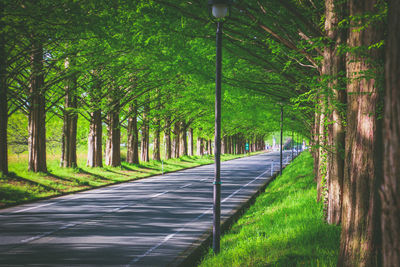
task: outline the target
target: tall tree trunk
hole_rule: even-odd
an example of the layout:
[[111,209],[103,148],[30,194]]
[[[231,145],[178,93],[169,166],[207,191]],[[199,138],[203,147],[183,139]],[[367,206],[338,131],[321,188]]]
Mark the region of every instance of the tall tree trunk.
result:
[[204,154],[203,139],[200,137],[198,137],[197,140],[197,155],[199,156],[203,156]]
[[181,130],[180,139],[180,155],[183,156],[187,156],[188,149],[187,144],[187,127],[185,123],[186,122],[181,122],[180,132]]
[[400,1],[391,0],[389,1],[388,26],[389,26],[386,47],[386,64],[385,68],[386,74],[386,87],[385,104],[384,127],[384,174],[380,193],[382,206],[381,220],[382,236],[383,266],[398,266],[400,262],[400,75],[399,77],[400,69],[400,20],[399,16],[400,12]]
[[240,148],[239,139],[239,135],[237,134],[235,134],[234,139],[234,147],[235,153],[233,154],[239,154],[241,153]]
[[229,152],[227,153],[231,154],[234,154],[234,140],[233,136],[229,136],[228,141],[229,139]]
[[209,141],[208,139],[208,146],[207,144],[209,155],[213,155],[212,142],[211,138]]
[[134,99],[134,103],[130,105],[129,110],[128,126],[127,131],[128,138],[127,147],[127,162],[131,164],[139,164],[138,142],[139,142],[138,134],[137,121],[137,103]]
[[45,111],[45,96],[44,87],[43,64],[43,51],[42,44],[35,40],[33,40],[31,58],[31,69],[30,92],[29,121],[29,170],[35,172],[47,172],[46,159],[46,148]]
[[319,134],[318,142],[319,140],[318,149],[318,153],[319,157],[318,161],[317,186],[317,201],[321,201],[325,202],[325,196],[323,195],[324,189],[326,185],[325,180],[326,182],[326,141],[325,134],[326,136],[325,118],[326,120],[325,115],[327,103],[326,104],[324,100],[321,100],[326,97],[325,96],[321,96],[320,105],[322,109],[321,111],[319,123],[320,123],[319,128]]
[[[76,78],[72,77],[66,80],[65,91],[66,91],[64,107],[63,122],[62,145],[61,160],[60,165],[63,167],[77,167],[77,154],[76,149],[77,127],[78,115],[76,110],[77,108],[76,85]],[[68,69],[70,63],[68,59],[66,59],[65,65]]]
[[102,161],[102,129],[101,110],[96,110],[91,113],[90,127],[88,139],[88,149],[87,166],[90,167],[101,167],[103,166]]
[[[349,50],[347,62],[347,74],[349,81],[347,87],[347,126],[345,146],[345,168],[343,188],[342,227],[340,250],[338,266],[381,266],[380,251],[381,247],[380,232],[380,214],[378,196],[379,177],[381,177],[381,143],[381,123],[378,119],[378,106],[380,99],[378,87],[376,79],[370,78],[371,73],[379,75],[378,67],[371,65],[382,57],[375,47],[368,50],[363,49],[379,42],[382,38],[382,30],[376,22],[364,28],[351,26],[348,40]],[[366,14],[376,14],[377,1],[373,0],[363,1],[349,0],[350,16],[357,18]],[[351,21],[352,24],[361,25],[359,21]],[[365,24],[365,18],[360,22]],[[362,76],[369,72],[367,77]]]
[[156,118],[155,121],[154,137],[153,146],[153,160],[160,161],[161,161],[160,150],[160,122],[158,118]]
[[168,118],[166,118],[165,123],[164,137],[165,143],[165,158],[166,160],[170,159],[172,155],[171,138],[171,126],[170,119]]
[[149,109],[149,105],[147,102],[144,107],[143,118],[142,128],[141,147],[141,161],[146,162],[150,161],[149,160],[149,123],[148,119]]
[[172,149],[173,147],[173,154],[174,158],[179,158],[180,154],[179,156],[180,148],[179,150],[180,130],[180,122],[178,121],[176,121],[174,125],[173,134],[174,132],[173,144]]
[[323,75],[327,76],[328,82],[327,86],[330,91],[328,94],[329,101],[329,105],[332,109],[328,118],[328,132],[327,169],[326,180],[328,196],[327,197],[327,222],[333,224],[340,224],[341,216],[342,197],[344,168],[344,145],[345,139],[343,118],[340,110],[345,103],[346,96],[345,93],[345,85],[340,82],[339,76],[346,70],[345,59],[344,55],[339,54],[338,50],[346,38],[344,30],[339,28],[338,24],[342,19],[345,6],[343,3],[336,0],[325,0],[325,28],[326,34],[330,41],[324,50],[324,57],[322,71]]
[[114,106],[111,111],[109,111],[107,115],[108,127],[108,138],[106,143],[105,164],[114,167],[121,166],[120,143],[121,133],[120,133],[119,110],[118,103],[115,108]]
[[[6,56],[4,35],[0,33],[0,171],[4,174],[8,174],[8,158],[7,137],[8,115],[7,87],[6,74],[6,66],[7,58]],[[0,17],[0,27],[3,26],[1,21],[2,15],[3,10],[1,10]]]
[[189,128],[188,135],[188,154],[189,156],[193,156],[194,155],[193,148],[194,148],[193,145],[193,128]]
[[226,154],[227,152],[226,153],[227,147],[227,139],[226,135],[224,135],[221,141],[221,154]]
[[320,118],[320,114],[317,107],[316,109],[315,107],[314,119],[314,123],[312,131],[312,153],[314,161],[314,167],[313,171],[315,176],[315,181],[318,187],[319,180],[318,182],[319,164],[319,132]]

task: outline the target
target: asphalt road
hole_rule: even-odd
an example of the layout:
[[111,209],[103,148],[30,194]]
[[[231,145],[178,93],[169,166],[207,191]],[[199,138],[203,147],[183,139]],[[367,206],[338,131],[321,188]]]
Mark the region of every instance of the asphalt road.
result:
[[[167,266],[190,245],[212,226],[212,185],[214,173],[214,165],[209,165],[107,187],[6,209],[0,210],[0,266]],[[222,218],[237,207],[271,177],[271,162],[274,162],[274,172],[279,170],[279,151],[223,162],[221,170],[222,186]],[[291,152],[285,152],[284,159],[290,158]]]

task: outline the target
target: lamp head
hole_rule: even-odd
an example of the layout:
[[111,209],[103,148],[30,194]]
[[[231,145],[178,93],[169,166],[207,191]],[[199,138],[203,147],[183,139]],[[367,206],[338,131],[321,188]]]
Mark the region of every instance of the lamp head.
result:
[[210,0],[209,2],[209,6],[210,12],[215,19],[220,20],[225,18],[230,12],[231,0]]

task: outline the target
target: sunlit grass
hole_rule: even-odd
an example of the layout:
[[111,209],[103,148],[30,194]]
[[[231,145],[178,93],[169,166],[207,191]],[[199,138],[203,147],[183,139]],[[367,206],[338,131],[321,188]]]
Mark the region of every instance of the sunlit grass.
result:
[[[150,176],[179,170],[206,164],[210,164],[214,162],[214,156],[210,155],[201,156],[184,156],[180,158],[163,161],[155,161],[143,162],[138,165],[122,162],[122,166],[118,167],[111,167],[107,166],[94,168],[86,167],[86,151],[78,151],[78,168],[61,168],[59,165],[59,155],[50,152],[47,156],[47,173],[34,173],[28,171],[28,155],[25,153],[18,155],[10,155],[9,160],[9,168],[10,174],[7,176],[0,176],[0,208],[43,198],[56,196],[69,193],[98,187],[133,180]],[[245,155],[222,155],[220,159],[227,160],[245,156]],[[121,155],[124,159],[124,150]]]
[[316,202],[316,188],[312,171],[313,162],[311,156],[308,152],[304,152],[291,164],[284,170],[283,175],[279,177],[267,187],[266,192],[259,196],[255,203],[221,239],[221,253],[215,256],[211,250],[200,265],[204,267],[231,266],[335,266],[339,248],[340,228],[336,226],[326,224],[323,219],[323,212],[321,204]]

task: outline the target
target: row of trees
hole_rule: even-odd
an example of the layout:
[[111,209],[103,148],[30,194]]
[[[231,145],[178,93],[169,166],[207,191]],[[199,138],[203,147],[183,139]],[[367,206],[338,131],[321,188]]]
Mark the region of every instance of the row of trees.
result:
[[[2,1],[1,18],[1,38],[2,79],[1,90],[1,114],[0,153],[1,171],[6,175],[8,171],[7,151],[7,137],[26,134],[8,129],[8,118],[21,113],[28,117],[27,139],[21,143],[28,146],[29,156],[28,169],[35,172],[47,172],[46,145],[50,138],[46,127],[51,120],[62,120],[62,129],[55,131],[61,135],[61,167],[77,167],[77,145],[83,142],[76,137],[87,131],[87,166],[98,167],[104,164],[118,167],[121,163],[121,142],[127,146],[126,162],[133,163],[150,160],[150,145],[154,161],[162,158],[160,146],[164,143],[165,159],[187,155],[197,154],[212,153],[213,121],[213,58],[213,44],[207,40],[176,36],[168,34],[171,27],[177,30],[184,23],[174,13],[151,1],[147,3],[116,1],[109,3],[88,0],[85,4],[69,1],[44,1]],[[224,153],[244,153],[244,143],[249,141],[251,150],[263,149],[263,138],[267,132],[276,130],[277,125],[260,105],[267,99],[252,92],[241,93],[237,88],[224,92],[226,108],[223,149]],[[241,101],[249,101],[246,110],[239,110],[231,107],[240,105]],[[203,50],[200,54],[193,50],[203,46]],[[166,26],[159,18],[163,18],[170,23]],[[244,64],[232,61],[232,65]]]
[[[341,245],[338,266],[395,266],[400,260],[399,226],[400,220],[398,170],[399,108],[398,55],[399,4],[395,1],[365,0],[270,1],[238,0],[233,3],[230,17],[224,28],[223,115],[224,149],[227,153],[242,152],[245,139],[260,145],[265,135],[279,128],[279,105],[285,105],[285,129],[307,137],[312,141],[319,200],[326,206],[327,223],[342,225]],[[153,158],[160,159],[161,132],[164,136],[167,158],[193,152],[192,146],[197,138],[197,154],[209,149],[213,133],[214,26],[208,17],[207,1],[154,0],[150,1],[86,1],[82,3],[66,0],[19,1],[13,2],[1,0],[0,20],[1,24],[0,61],[1,70],[0,111],[0,164],[2,172],[7,172],[7,118],[20,111],[29,116],[29,168],[34,171],[45,171],[46,133],[46,114],[63,119],[62,160],[64,166],[75,166],[76,131],[81,130],[76,121],[78,117],[89,122],[88,165],[96,166],[102,165],[102,127],[107,126],[106,163],[113,166],[120,164],[121,129],[127,136],[127,162],[138,162],[140,144],[142,160],[148,160],[149,143],[153,144]]]

